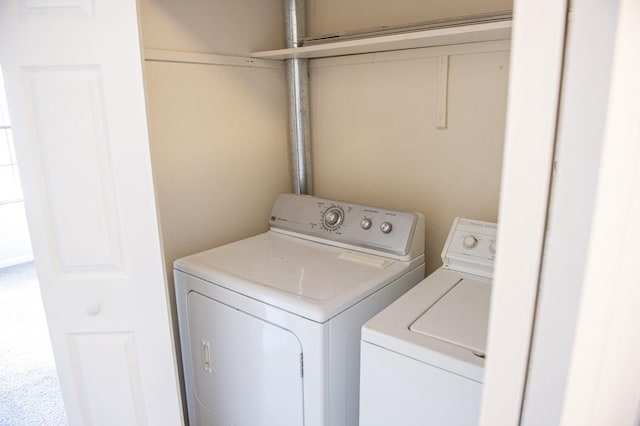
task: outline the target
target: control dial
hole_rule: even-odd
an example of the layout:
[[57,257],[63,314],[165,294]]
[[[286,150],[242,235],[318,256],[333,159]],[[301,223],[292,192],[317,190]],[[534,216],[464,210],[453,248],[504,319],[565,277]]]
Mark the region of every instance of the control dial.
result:
[[372,224],[372,220],[369,218],[363,218],[360,223],[362,229],[367,230],[371,228]]
[[465,237],[463,241],[463,246],[468,249],[471,249],[475,247],[478,243],[478,242],[477,238],[472,235],[468,235],[470,236]]
[[391,223],[389,222],[383,222],[380,226],[381,231],[385,234],[387,234],[391,232],[392,228],[393,228]]
[[342,223],[344,219],[344,213],[342,209],[338,206],[334,206],[329,208],[323,213],[323,217],[322,219],[324,227],[329,230],[335,230],[339,228]]

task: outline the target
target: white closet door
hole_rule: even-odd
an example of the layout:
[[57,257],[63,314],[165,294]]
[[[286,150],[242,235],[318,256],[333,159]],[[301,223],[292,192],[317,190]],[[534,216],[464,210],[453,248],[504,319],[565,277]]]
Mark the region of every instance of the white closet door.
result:
[[234,426],[298,426],[304,423],[303,408],[302,348],[296,336],[288,330],[191,291],[188,297],[189,334],[191,353],[191,364],[187,366],[185,374],[193,374],[195,399],[189,404],[197,414],[189,419],[199,425]]
[[46,314],[68,417],[72,425],[177,425],[182,423],[180,397],[150,163],[136,2],[100,0],[4,0],[0,2],[0,63],[4,72],[16,148],[25,196],[25,202]]

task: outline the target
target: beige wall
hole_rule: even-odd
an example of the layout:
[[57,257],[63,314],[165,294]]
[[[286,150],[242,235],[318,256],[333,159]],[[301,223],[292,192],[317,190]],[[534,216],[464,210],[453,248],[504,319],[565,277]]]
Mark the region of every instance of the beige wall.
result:
[[[145,61],[145,76],[154,173],[168,277],[172,283],[172,263],[177,258],[265,231],[271,206],[277,194],[291,190],[288,161],[286,92],[284,67],[281,62],[234,65],[234,58],[214,57],[215,64],[204,64],[149,60]],[[188,0],[140,0],[140,12],[144,48],[182,52],[245,56],[251,51],[279,43],[283,36],[282,4],[280,0]]]
[[[426,248],[428,273],[441,265],[440,253],[454,217],[459,216],[495,222],[497,216],[504,128],[509,55],[507,43],[491,43],[489,48],[473,47],[462,53],[458,48],[437,48],[314,60],[311,66],[311,101],[315,190],[319,196],[395,209],[420,212],[426,217]],[[448,129],[436,129],[436,96],[439,56],[450,54],[448,109]]]
[[140,17],[143,35],[143,43],[145,48],[231,55],[241,55],[248,56],[249,52],[284,47],[285,42],[283,8],[283,0],[140,0]]
[[307,24],[307,36],[314,36],[342,31],[415,23],[445,18],[449,18],[474,14],[512,10],[512,0],[458,0],[454,1],[438,0],[307,0],[306,6]]
[[280,68],[257,68],[173,63],[146,61],[146,78],[153,165],[165,253],[168,269],[176,258],[266,231],[271,206],[277,193],[290,191],[285,121],[284,74]]

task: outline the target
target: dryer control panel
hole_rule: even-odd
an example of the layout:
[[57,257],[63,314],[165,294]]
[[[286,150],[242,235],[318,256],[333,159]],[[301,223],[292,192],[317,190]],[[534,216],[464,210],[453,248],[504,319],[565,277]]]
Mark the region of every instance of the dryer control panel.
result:
[[276,200],[271,213],[269,223],[273,231],[294,234],[299,237],[305,238],[373,254],[397,258],[401,260],[410,260],[424,253],[424,219],[421,214],[396,211],[338,201],[324,199],[307,195],[280,194]]
[[454,221],[441,256],[445,268],[487,277],[492,278],[494,262],[496,251],[497,224],[493,223],[461,218],[456,218]]

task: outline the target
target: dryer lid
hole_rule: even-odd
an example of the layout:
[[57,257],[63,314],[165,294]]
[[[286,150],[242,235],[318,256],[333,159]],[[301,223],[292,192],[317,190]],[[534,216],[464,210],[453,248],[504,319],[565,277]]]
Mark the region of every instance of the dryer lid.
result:
[[462,278],[456,285],[434,304],[419,318],[410,327],[411,331],[466,348],[480,356],[485,356],[490,303],[491,287],[489,282],[476,280],[468,278]]
[[270,231],[265,233],[180,259],[174,263],[175,269],[281,309],[318,322],[326,321],[422,264],[424,260],[423,255],[408,262],[360,253]]

